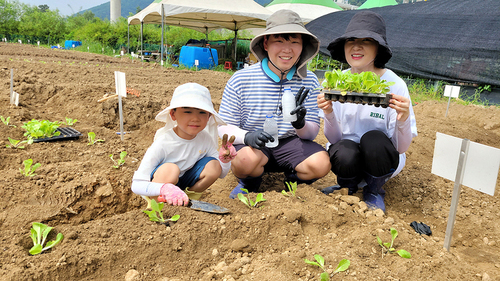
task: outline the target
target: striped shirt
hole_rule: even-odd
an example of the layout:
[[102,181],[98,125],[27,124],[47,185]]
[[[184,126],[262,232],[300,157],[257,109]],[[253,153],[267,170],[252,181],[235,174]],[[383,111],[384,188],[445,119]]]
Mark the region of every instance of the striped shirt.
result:
[[301,79],[292,68],[288,76],[280,82],[276,74],[272,73],[268,76],[263,68],[267,68],[268,72],[267,63],[263,66],[260,62],[236,72],[229,80],[226,85],[223,95],[219,111],[219,116],[229,125],[233,125],[250,132],[263,129],[263,125],[267,114],[272,113],[277,121],[279,130],[278,134],[280,139],[295,135],[296,132],[291,123],[283,120],[283,115],[280,109],[284,87],[290,87],[293,94],[296,95],[300,88],[303,86],[310,91],[306,99],[303,103],[307,110],[306,121],[314,122],[319,126],[320,120],[318,116],[319,110],[317,106],[317,96],[319,93],[319,83],[315,74],[308,70],[306,79]]

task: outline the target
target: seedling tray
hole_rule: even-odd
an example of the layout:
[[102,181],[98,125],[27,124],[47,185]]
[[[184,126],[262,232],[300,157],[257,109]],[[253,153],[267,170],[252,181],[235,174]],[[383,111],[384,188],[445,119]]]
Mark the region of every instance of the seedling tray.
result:
[[366,105],[373,105],[376,107],[380,107],[387,108],[389,104],[390,99],[392,98],[392,94],[383,94],[365,93],[347,92],[343,92],[335,90],[321,90],[326,100],[337,101],[343,103],[352,103]]
[[70,127],[66,127],[62,128],[60,127],[55,130],[60,132],[60,136],[55,136],[48,138],[38,138],[33,140],[34,143],[41,142],[47,142],[65,140],[69,140],[78,139],[82,134],[76,130]]

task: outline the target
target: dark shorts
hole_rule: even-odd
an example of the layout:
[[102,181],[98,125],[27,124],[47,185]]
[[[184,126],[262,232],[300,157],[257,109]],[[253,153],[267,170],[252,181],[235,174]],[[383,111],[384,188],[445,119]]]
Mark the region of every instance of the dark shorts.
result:
[[[188,187],[192,187],[199,179],[201,173],[205,167],[207,163],[213,160],[217,160],[216,158],[212,157],[205,157],[196,162],[195,164],[192,168],[186,171],[179,179],[177,186],[183,190]],[[151,174],[151,181],[153,178],[154,174],[156,171],[161,165],[156,168],[155,168]]]
[[[279,145],[274,148],[269,148],[265,147],[260,150],[267,156],[268,160],[269,159],[264,168],[265,172],[293,172],[297,166],[310,156],[321,151],[325,151],[324,147],[319,144],[309,140],[300,139],[297,135],[283,139],[279,139]],[[246,146],[243,144],[233,145],[238,150]]]

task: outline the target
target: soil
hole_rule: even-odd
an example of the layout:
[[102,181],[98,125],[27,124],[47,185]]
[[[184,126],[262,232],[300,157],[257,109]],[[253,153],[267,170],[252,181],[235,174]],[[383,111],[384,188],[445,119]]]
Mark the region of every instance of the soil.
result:
[[[163,68],[158,64],[81,52],[2,43],[0,47],[0,115],[10,118],[11,127],[1,123],[0,176],[0,280],[273,280],[319,280],[321,268],[305,264],[304,259],[314,260],[315,253],[324,257],[327,271],[331,273],[342,259],[350,260],[349,270],[334,274],[331,280],[500,280],[500,240],[499,183],[494,197],[464,186],[461,193],[450,249],[444,249],[444,241],[454,183],[431,173],[436,131],[500,149],[500,109],[495,107],[465,106],[452,103],[445,118],[447,102],[427,101],[414,105],[419,133],[407,152],[408,161],[403,172],[386,183],[386,215],[366,210],[359,193],[349,196],[339,193],[324,195],[319,190],[337,182],[333,172],[311,185],[299,185],[297,195],[302,199],[281,195],[283,175],[272,174],[265,178],[263,195],[266,201],[251,209],[238,200],[228,199],[229,192],[237,183],[233,174],[218,180],[200,199],[230,209],[227,215],[205,213],[184,207],[165,206],[164,216],[180,215],[180,220],[168,226],[150,221],[144,212],[146,201],[131,192],[131,179],[155,133],[164,124],[154,120],[155,115],[167,106],[175,86],[188,82],[196,82],[208,87],[217,110],[225,84],[231,74],[206,70],[194,71]],[[34,143],[22,149],[7,148],[8,138],[25,139],[22,124],[31,120],[65,121],[65,116],[79,121],[71,127],[84,134],[79,139]],[[33,222],[41,222],[54,228],[49,236],[51,241],[58,232],[64,234],[64,240],[53,248],[35,256],[28,253],[31,246],[30,229]],[[126,73],[127,87],[140,92],[139,96],[129,94],[123,101],[124,129],[128,132],[121,141],[117,97],[98,102],[106,94],[115,92],[114,70]],[[394,243],[394,248],[407,250],[413,256],[407,260],[395,254],[383,254],[376,237],[390,242],[390,227],[400,232]],[[33,177],[23,176],[19,170],[27,158],[41,164]],[[20,94],[19,106],[9,105],[10,69],[14,69],[14,91]],[[430,225],[432,235],[419,235],[409,224],[415,221]],[[116,170],[109,154],[116,159],[121,151],[127,151],[126,163]],[[93,132],[104,141],[88,146],[87,132]],[[320,132],[316,141],[325,145],[326,138]]]

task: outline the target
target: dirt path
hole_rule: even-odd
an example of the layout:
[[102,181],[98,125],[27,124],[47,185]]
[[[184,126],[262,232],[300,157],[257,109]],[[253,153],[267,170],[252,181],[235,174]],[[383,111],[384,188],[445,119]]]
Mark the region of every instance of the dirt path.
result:
[[[272,189],[264,194],[263,208],[251,209],[227,196],[237,182],[232,174],[214,184],[202,199],[231,209],[230,215],[217,215],[194,211],[184,207],[164,207],[166,216],[179,214],[181,219],[170,228],[151,222],[144,213],[145,201],[130,191],[132,176],[161,123],[154,120],[154,116],[167,105],[174,88],[182,83],[195,82],[208,86],[217,109],[229,74],[205,70],[196,72],[161,68],[157,65],[72,51],[44,49],[23,45],[1,43],[0,51],[0,115],[11,118],[10,122],[17,127],[0,124],[0,133],[3,144],[0,148],[0,238],[2,249],[0,256],[0,280],[188,280],[319,280],[320,269],[306,264],[303,259],[313,260],[315,254],[322,254],[331,273],[341,259],[351,260],[350,270],[335,275],[332,280],[500,280],[500,195],[490,196],[463,186],[450,253],[442,248],[454,183],[431,174],[435,135],[439,132],[500,148],[500,109],[452,104],[445,119],[446,103],[424,102],[415,106],[419,135],[410,146],[407,165],[401,174],[387,183],[387,213],[383,217],[365,210],[358,203],[360,196],[323,195],[319,190],[336,182],[333,173],[309,186],[301,185],[297,193],[305,201],[281,195],[282,179],[278,174],[265,179],[266,185]],[[64,121],[66,117],[79,120],[73,127],[84,135],[77,140],[35,143],[22,150],[6,148],[7,138],[24,139],[22,125],[32,119],[56,121]],[[65,236],[63,242],[45,253],[35,256],[27,254],[32,244],[29,236],[31,223],[36,221],[54,226],[53,235],[60,232]],[[140,91],[140,96],[129,95],[123,101],[126,136],[123,142],[116,133],[119,129],[117,99],[97,103],[105,94],[114,92],[114,72],[118,70],[126,73],[127,87]],[[392,226],[399,231],[394,247],[412,253],[412,259],[404,259],[396,255],[382,255],[376,236],[388,243]],[[41,164],[34,177],[23,177],[18,170],[28,157]],[[10,70],[14,69],[14,90],[20,94],[20,107],[9,106]],[[412,221],[424,222],[432,228],[432,236],[420,236],[409,226]],[[127,150],[126,164],[116,170],[108,155],[116,155]],[[94,132],[104,142],[87,146],[87,132]],[[316,140],[323,145],[327,140],[320,134]]]

